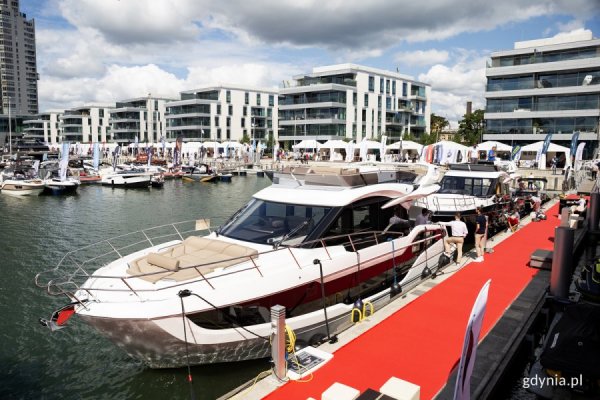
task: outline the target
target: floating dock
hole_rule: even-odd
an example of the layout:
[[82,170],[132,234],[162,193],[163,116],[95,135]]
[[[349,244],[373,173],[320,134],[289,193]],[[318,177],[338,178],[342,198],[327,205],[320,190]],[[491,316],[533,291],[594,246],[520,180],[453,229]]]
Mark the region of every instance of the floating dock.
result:
[[[312,374],[310,380],[281,382],[272,377],[265,379],[252,387],[252,391],[243,396],[248,399],[321,399],[322,394],[336,382],[364,392],[376,393],[390,378],[395,377],[419,386],[421,399],[448,398],[448,391],[454,387],[453,373],[458,365],[466,327],[473,303],[480,289],[487,280],[491,279],[490,291],[480,339],[480,347],[484,341],[499,335],[505,339],[503,343],[497,342],[488,350],[479,350],[478,359],[495,358],[498,365],[498,354],[509,345],[510,339],[515,337],[516,327],[539,307],[540,294],[548,284],[548,272],[529,267],[530,255],[538,249],[552,250],[555,229],[560,223],[557,201],[546,211],[547,219],[537,222],[527,223],[514,233],[502,233],[488,241],[487,247],[493,247],[493,253],[486,254],[483,263],[470,262],[473,256],[470,251],[463,256],[463,267],[448,266],[442,275],[425,282],[398,300],[378,311],[371,317],[339,335],[340,342],[334,345],[326,344],[318,348],[335,354],[332,359]],[[485,376],[488,371],[482,369],[473,375],[472,387],[482,393],[489,389],[489,376]],[[503,318],[514,318],[513,325],[497,324]],[[506,332],[491,331],[496,326]]]

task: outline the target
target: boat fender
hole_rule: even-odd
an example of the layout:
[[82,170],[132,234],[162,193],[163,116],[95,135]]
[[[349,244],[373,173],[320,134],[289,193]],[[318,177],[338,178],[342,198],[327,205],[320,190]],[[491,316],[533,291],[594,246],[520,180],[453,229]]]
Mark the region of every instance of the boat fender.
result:
[[421,274],[421,278],[424,279],[428,277],[432,274],[431,270],[427,265],[423,270]]
[[351,320],[353,323],[357,323],[361,321],[363,318],[363,308],[364,304],[360,298],[358,298],[354,303],[351,312]]

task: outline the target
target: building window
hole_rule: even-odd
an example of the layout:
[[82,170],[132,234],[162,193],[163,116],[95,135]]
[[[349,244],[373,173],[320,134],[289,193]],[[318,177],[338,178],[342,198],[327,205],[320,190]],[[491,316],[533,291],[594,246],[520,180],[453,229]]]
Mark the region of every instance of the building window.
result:
[[249,103],[249,93],[247,92],[245,92],[245,104],[248,105]]
[[228,115],[231,115],[229,116],[233,115],[233,107],[234,106],[230,105],[228,107]]
[[369,97],[368,93],[365,93],[364,96],[364,107],[368,107],[368,101]]
[[272,110],[271,108],[267,108],[267,118],[272,118]]
[[262,94],[258,93],[256,95],[256,103],[259,107],[261,104],[261,95]]
[[231,139],[231,133],[230,129],[227,129],[226,134],[226,139],[229,140]]
[[226,92],[226,102],[229,103],[231,102],[231,92],[232,91],[228,90]]
[[381,109],[382,107],[382,98],[379,94],[378,99],[378,108]]
[[388,80],[390,79],[386,80],[386,94],[389,94],[390,92],[390,80]]
[[392,95],[396,95],[396,81],[392,81]]
[[273,95],[269,95],[269,105],[270,107],[274,107],[274,97]]
[[369,76],[368,81],[369,91],[374,92],[374,81],[375,83],[374,79],[376,79],[372,76]]
[[221,129],[219,129],[221,128],[217,129],[217,139],[219,139],[220,141],[221,137]]
[[219,126],[219,117],[217,116],[214,117],[214,122],[215,126]]
[[355,91],[353,94],[353,105],[356,106],[357,104],[357,94]]
[[245,118],[242,117],[241,120],[241,127],[244,128],[245,126]]
[[217,106],[217,112],[216,112],[219,116],[221,113],[221,106],[219,103]]
[[246,116],[247,116],[247,108],[245,107],[243,107],[243,115]]
[[227,117],[226,122],[226,126],[229,127],[231,126],[231,118],[229,117]]
[[384,92],[384,80],[383,78],[379,78],[379,83],[380,85],[379,92],[382,93]]
[[386,97],[386,108],[387,110],[391,110],[392,106],[391,101],[391,97]]
[[408,83],[404,82],[402,84],[402,96],[406,97],[407,95],[407,93],[408,89],[407,84]]

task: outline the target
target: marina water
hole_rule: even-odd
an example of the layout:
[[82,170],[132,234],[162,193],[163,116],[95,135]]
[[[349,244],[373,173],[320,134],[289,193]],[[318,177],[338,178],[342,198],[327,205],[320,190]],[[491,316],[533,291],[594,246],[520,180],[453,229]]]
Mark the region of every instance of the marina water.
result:
[[[180,181],[167,181],[162,189],[133,190],[115,189],[98,185],[82,186],[75,196],[41,196],[18,198],[0,194],[0,345],[0,399],[190,399],[186,369],[152,370],[129,356],[76,317],[69,321],[67,328],[52,333],[38,322],[40,317],[49,318],[52,311],[68,302],[67,297],[52,297],[34,285],[34,277],[39,272],[54,267],[67,251],[122,234],[169,223],[209,217],[214,228],[249,200],[253,193],[271,184],[268,179],[250,175],[246,177],[234,177],[231,183],[188,183]],[[268,360],[192,367],[194,391],[198,400],[215,399],[269,368]]]

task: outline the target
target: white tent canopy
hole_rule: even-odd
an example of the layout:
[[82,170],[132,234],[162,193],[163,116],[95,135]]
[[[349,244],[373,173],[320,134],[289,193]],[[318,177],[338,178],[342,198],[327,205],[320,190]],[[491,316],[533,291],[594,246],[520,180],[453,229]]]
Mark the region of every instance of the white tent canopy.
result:
[[317,148],[321,154],[321,158],[325,156],[330,160],[335,161],[342,161],[343,159],[341,152],[338,150],[342,150],[346,151],[348,143],[342,140],[329,140],[322,144],[318,144]]
[[455,163],[464,163],[468,162],[468,157],[467,159],[469,149],[468,147],[458,143],[450,141],[441,141],[424,147],[421,156],[422,161],[441,165]]
[[317,149],[320,145],[316,140],[312,139],[306,139],[292,146],[293,150],[306,149]]
[[477,150],[482,151],[487,151],[492,150],[495,146],[497,152],[511,152],[513,148],[509,145],[500,142],[494,141],[487,141],[477,145]]
[[537,155],[541,153],[544,141],[539,141],[522,147],[520,160],[521,164],[525,163],[529,163],[533,164],[533,162],[537,161],[539,169],[545,169],[549,165],[549,161],[555,156],[559,159],[559,165],[564,165],[564,167],[571,167],[571,156],[569,148],[552,143],[549,144],[546,154]]
[[[420,152],[423,146],[420,144],[413,141],[409,141],[405,140],[403,141],[402,142],[402,149],[405,150],[415,150],[419,152]],[[395,150],[399,150],[400,148],[400,141],[399,141],[387,146],[387,150],[393,149]]]

